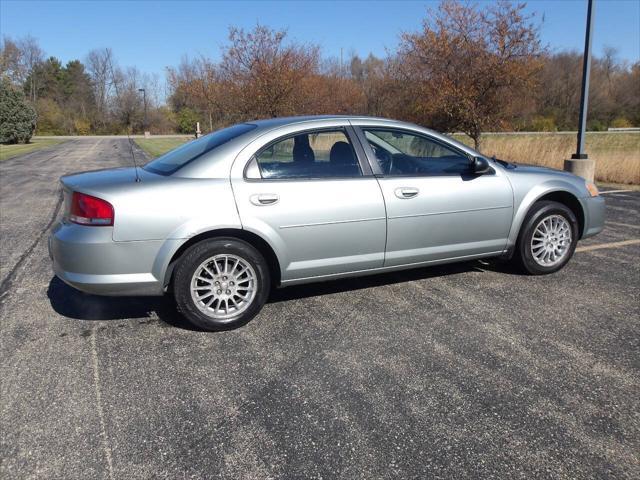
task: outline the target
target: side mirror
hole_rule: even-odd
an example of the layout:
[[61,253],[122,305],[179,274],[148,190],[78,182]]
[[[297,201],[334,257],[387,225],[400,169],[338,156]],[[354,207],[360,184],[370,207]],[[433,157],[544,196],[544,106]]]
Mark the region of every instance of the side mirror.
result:
[[481,157],[473,157],[471,164],[471,169],[474,174],[480,175],[488,173],[494,173],[493,169],[485,158]]

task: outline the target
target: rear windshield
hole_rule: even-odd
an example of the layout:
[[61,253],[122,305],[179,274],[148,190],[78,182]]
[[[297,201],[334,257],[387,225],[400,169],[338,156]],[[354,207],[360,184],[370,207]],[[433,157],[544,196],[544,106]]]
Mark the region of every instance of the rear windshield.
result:
[[189,163],[227,142],[235,138],[256,128],[258,126],[251,124],[238,124],[209,134],[199,139],[188,142],[181,146],[157,158],[146,164],[143,168],[154,173],[165,175],[170,175]]

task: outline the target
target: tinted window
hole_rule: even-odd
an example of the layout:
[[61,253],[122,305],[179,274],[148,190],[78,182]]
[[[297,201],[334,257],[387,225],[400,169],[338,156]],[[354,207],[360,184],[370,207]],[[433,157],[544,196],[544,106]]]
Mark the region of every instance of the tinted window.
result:
[[248,124],[238,124],[206,135],[199,139],[188,142],[181,146],[169,152],[146,164],[144,168],[150,171],[164,175],[169,175],[173,173],[190,162],[211,151],[223,144],[247,132],[256,128],[256,125]]
[[385,175],[449,175],[466,173],[469,171],[470,161],[466,155],[437,141],[421,135],[399,130],[375,129],[363,129],[366,137],[382,170]]
[[354,150],[344,130],[325,131],[309,132],[289,137],[278,141],[272,144],[258,154],[257,159],[262,178],[271,179],[344,177],[362,176],[361,170]]

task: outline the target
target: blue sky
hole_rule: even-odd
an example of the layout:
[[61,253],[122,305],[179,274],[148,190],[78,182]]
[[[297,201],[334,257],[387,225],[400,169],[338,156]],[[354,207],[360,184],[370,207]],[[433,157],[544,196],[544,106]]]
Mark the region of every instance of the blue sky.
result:
[[[315,1],[262,2],[118,1],[48,1],[44,2],[0,0],[0,28],[2,35],[17,37],[29,34],[37,38],[47,54],[56,56],[65,62],[75,58],[83,59],[87,52],[93,48],[110,46],[121,66],[138,66],[143,72],[163,74],[167,66],[176,65],[184,54],[205,54],[218,59],[221,46],[225,44],[229,25],[251,28],[258,22],[274,28],[287,28],[292,39],[321,45],[324,56],[340,57],[341,48],[346,58],[350,50],[364,56],[371,52],[379,56],[396,47],[400,32],[417,30],[429,7],[438,6],[434,1]],[[605,45],[618,48],[620,58],[632,61],[640,60],[640,0],[596,0],[594,40],[594,53],[600,53]],[[528,2],[527,10],[544,19],[541,29],[542,40],[553,50],[573,49],[583,50],[586,0],[534,0]]]

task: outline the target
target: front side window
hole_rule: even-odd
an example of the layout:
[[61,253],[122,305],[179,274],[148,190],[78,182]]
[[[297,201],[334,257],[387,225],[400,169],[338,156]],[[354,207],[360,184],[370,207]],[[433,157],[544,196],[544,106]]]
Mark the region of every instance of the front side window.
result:
[[355,151],[344,130],[325,130],[314,132],[305,132],[276,141],[260,152],[256,156],[262,179],[296,179],[354,177],[362,175],[359,163]]
[[363,129],[366,138],[384,175],[398,176],[409,175],[427,176],[432,175],[452,175],[468,173],[470,168],[470,160],[465,154],[425,136],[410,132],[390,129],[379,129]]
[[189,163],[195,160],[205,154],[245,133],[246,133],[258,127],[252,124],[239,124],[224,129],[213,132],[196,140],[190,141],[146,164],[143,168],[152,172],[164,175],[170,175]]

